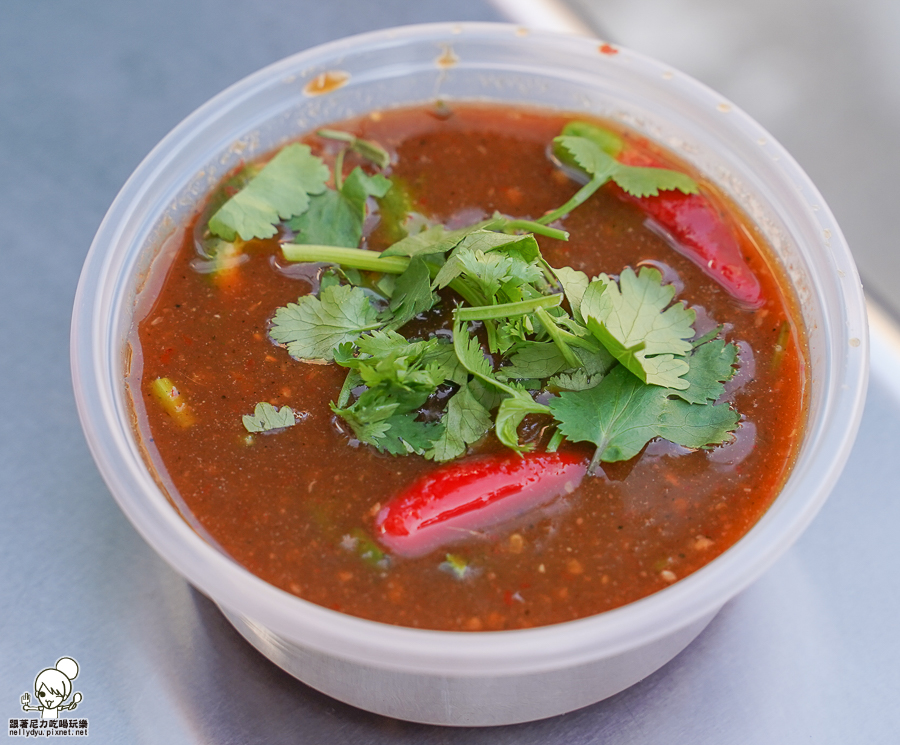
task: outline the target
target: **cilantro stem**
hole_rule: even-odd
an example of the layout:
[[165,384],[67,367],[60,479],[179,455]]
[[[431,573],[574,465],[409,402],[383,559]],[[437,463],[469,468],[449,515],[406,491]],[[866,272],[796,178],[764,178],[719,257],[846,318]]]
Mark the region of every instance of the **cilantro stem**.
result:
[[281,247],[285,258],[290,261],[331,263],[366,271],[374,271],[389,274],[402,274],[408,266],[410,260],[405,257],[395,256],[382,258],[379,252],[367,250],[323,245],[311,245],[288,243],[282,243]]
[[[470,307],[460,307],[455,310],[456,320],[465,322],[512,317],[534,312],[546,314],[545,308],[558,307],[561,303],[563,295],[555,295],[545,296],[517,302]],[[580,362],[574,364],[579,367]]]
[[694,349],[716,338],[723,330],[723,325],[719,324],[719,325],[702,336],[690,342]]
[[557,452],[559,447],[565,439],[561,431],[557,428],[554,432],[546,448],[546,452]]
[[324,138],[336,140],[351,144],[356,140],[356,136],[350,133],[342,131],[324,128],[315,131],[317,135]]
[[601,346],[578,336],[557,326],[557,331],[560,337],[567,345],[581,348],[594,353],[597,353]]
[[362,383],[362,379],[358,371],[354,369],[349,369],[338,397],[336,406],[342,409],[346,407],[353,389]]
[[567,241],[569,237],[569,233],[567,231],[549,227],[540,222],[523,219],[509,219],[503,227],[504,232],[519,230],[530,232],[554,239]]
[[[447,286],[461,296],[470,306],[475,307],[483,306],[486,300],[484,296],[478,289],[461,277],[457,277],[450,282]],[[433,279],[438,270],[433,264],[428,264]]]
[[597,468],[600,468],[601,455],[608,445],[608,441],[604,440],[597,448],[587,468],[587,474],[592,476],[596,475]]
[[334,167],[334,179],[336,191],[340,192],[343,184],[343,167],[344,155],[346,151],[345,149],[341,149],[337,154]]
[[609,179],[611,174],[601,172],[595,176],[572,196],[569,200],[560,207],[540,217],[537,222],[545,225],[567,214],[583,203]]
[[323,138],[336,140],[347,143],[351,149],[352,149],[384,170],[390,163],[390,156],[387,151],[375,142],[359,138],[347,132],[325,128],[317,130],[316,134]]
[[[549,335],[561,353],[569,367],[575,368],[579,368],[584,366],[582,362],[574,353],[562,335],[562,331],[553,320],[543,307],[538,307],[535,312]],[[562,297],[558,295],[554,297]]]

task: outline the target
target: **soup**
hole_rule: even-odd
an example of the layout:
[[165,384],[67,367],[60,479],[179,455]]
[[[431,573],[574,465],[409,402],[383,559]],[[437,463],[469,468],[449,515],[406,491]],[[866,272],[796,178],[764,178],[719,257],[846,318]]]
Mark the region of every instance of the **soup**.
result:
[[[221,185],[174,240],[142,301],[129,378],[139,434],[155,471],[200,533],[256,575],[292,594],[342,612],[392,624],[446,630],[499,630],[552,624],[600,613],[661,590],[709,562],[745,534],[776,497],[796,453],[804,419],[804,344],[792,295],[751,224],[714,186],[664,151],[627,131],[550,112],[474,105],[436,106],[374,113],[311,135],[264,163],[252,163]],[[281,208],[268,187],[279,182],[279,169],[310,185]]]

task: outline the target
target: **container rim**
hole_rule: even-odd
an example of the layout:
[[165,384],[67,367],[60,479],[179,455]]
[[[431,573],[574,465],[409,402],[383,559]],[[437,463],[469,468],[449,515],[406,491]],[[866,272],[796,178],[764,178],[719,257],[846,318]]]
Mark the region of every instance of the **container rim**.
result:
[[534,629],[486,632],[442,632],[391,626],[338,613],[297,598],[260,580],[202,539],[175,511],[136,453],[130,421],[123,420],[118,400],[121,372],[107,352],[114,343],[114,313],[122,298],[110,297],[109,287],[121,262],[115,257],[129,238],[123,224],[140,206],[148,184],[165,172],[186,142],[266,85],[302,70],[325,69],[355,54],[398,45],[456,43],[473,40],[556,49],[574,57],[597,54],[598,40],[551,32],[528,30],[512,24],[449,23],[407,26],[360,34],[303,51],[254,73],[218,94],[175,127],[146,157],[120,191],[101,224],[87,256],[76,293],[71,330],[71,366],[78,410],[89,446],[108,487],[134,526],[165,560],[215,602],[289,640],[334,656],[388,669],[477,676],[495,676],[561,668],[621,653],[645,645],[715,611],[759,576],[796,540],[821,506],[842,471],[861,419],[868,374],[868,337],[864,296],[848,246],[824,200],[800,167],[774,138],[741,110],[705,86],[663,64],[620,46],[603,61],[655,79],[668,79],[673,87],[700,108],[729,108],[727,125],[751,140],[762,140],[784,178],[818,208],[805,217],[828,235],[820,264],[840,279],[841,303],[827,309],[834,317],[828,350],[827,404],[822,416],[828,427],[811,439],[794,472],[802,465],[802,485],[793,476],[769,513],[738,543],[702,569],[652,596],[594,617]]

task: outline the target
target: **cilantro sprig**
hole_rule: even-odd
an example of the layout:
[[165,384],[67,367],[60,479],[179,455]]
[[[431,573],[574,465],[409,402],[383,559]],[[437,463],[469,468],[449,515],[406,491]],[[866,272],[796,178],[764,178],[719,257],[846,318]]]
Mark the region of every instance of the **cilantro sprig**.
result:
[[[573,122],[569,129],[554,139],[555,148],[563,161],[571,163],[587,174],[591,179],[563,205],[539,218],[538,223],[549,224],[567,214],[584,202],[602,186],[611,180],[628,193],[638,197],[655,196],[662,190],[678,190],[686,194],[698,193],[699,189],[695,181],[686,174],[665,168],[630,166],[620,162],[614,157],[621,148],[621,143],[610,137],[606,131],[583,122]],[[579,125],[571,129],[572,124]]]

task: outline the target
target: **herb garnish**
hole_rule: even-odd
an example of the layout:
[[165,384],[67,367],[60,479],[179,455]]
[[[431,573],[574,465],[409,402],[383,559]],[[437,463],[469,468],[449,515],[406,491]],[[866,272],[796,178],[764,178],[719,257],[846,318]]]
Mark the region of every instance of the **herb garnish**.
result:
[[270,432],[292,426],[296,424],[295,414],[290,407],[284,406],[279,409],[267,402],[261,402],[256,405],[252,415],[243,415],[242,422],[249,433],[257,433]]
[[[331,409],[346,422],[358,440],[392,455],[416,454],[439,461],[456,459],[493,429],[500,442],[520,452],[535,445],[520,441],[519,427],[527,416],[544,417],[552,434],[546,447],[554,450],[564,440],[593,443],[596,449],[591,465],[632,458],[653,438],[660,437],[693,449],[723,443],[737,426],[739,415],[725,403],[716,404],[733,372],[738,350],[715,333],[696,339],[693,310],[674,300],[675,291],[654,267],[624,268],[618,277],[605,274],[593,278],[568,267],[553,268],[542,258],[537,235],[566,239],[569,234],[548,224],[564,217],[610,179],[632,196],[653,195],[668,188],[695,194],[698,185],[687,175],[666,169],[629,167],[614,159],[620,148],[615,135],[577,121],[554,141],[559,160],[584,172],[590,180],[569,201],[533,222],[499,215],[460,230],[426,224],[380,253],[358,248],[369,199],[386,197],[393,183],[379,172],[371,176],[358,166],[343,178],[343,150],[337,159],[330,189],[328,169],[303,146],[289,145],[212,217],[210,230],[223,238],[274,235],[279,216],[296,237],[281,244],[286,260],[338,264],[344,278],[324,280],[317,295],[307,295],[275,312],[268,335],[297,360],[334,362],[348,369],[344,388]],[[445,301],[447,288],[462,298],[453,311],[452,338],[409,339],[398,333],[410,320]],[[348,134],[324,129],[321,135],[344,143],[383,170],[390,164],[384,149]],[[259,404],[251,425],[270,428],[272,412],[261,411]],[[287,189],[291,197],[275,196],[275,187]]]

